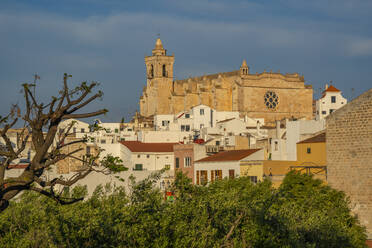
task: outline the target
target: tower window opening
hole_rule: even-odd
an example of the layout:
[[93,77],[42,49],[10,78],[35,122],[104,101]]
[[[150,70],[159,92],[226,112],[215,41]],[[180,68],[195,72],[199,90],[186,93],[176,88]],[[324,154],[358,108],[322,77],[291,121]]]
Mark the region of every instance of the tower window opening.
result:
[[150,69],[149,74],[150,78],[153,78],[154,74],[153,65],[150,65]]
[[165,63],[164,65],[163,63],[162,72],[162,76],[165,77],[167,76],[166,67]]

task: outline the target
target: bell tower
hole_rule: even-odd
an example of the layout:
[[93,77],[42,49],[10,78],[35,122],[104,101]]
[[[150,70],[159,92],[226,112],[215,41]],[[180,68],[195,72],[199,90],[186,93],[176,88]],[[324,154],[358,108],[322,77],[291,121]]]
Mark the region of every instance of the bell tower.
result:
[[245,59],[244,59],[240,68],[240,74],[242,78],[243,78],[249,75],[249,66],[248,68],[247,63]]
[[156,41],[154,49],[152,51],[152,56],[146,56],[145,59],[146,68],[147,88],[146,86],[147,103],[144,109],[146,109],[144,115],[147,116],[158,114],[170,114],[171,99],[171,95],[173,82],[173,73],[174,55],[168,56],[167,51],[163,46],[162,42],[159,37]]
[[152,51],[152,56],[147,56],[146,55],[145,60],[147,75],[147,79],[164,78],[168,78],[173,79],[173,73],[174,55],[170,56],[167,55],[167,50],[163,48],[162,42],[159,37],[156,41],[155,47]]

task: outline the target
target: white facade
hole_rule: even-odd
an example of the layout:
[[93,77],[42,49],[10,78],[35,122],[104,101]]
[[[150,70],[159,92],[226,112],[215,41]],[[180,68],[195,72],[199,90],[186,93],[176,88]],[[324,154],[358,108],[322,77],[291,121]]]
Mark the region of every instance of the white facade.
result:
[[178,131],[142,131],[138,132],[138,141],[140,141],[144,143],[171,143],[186,142],[190,140],[192,140],[193,134],[192,132],[183,132],[176,130]]
[[240,163],[246,161],[260,161],[264,160],[264,152],[262,149],[257,151],[252,154],[245,157],[239,160],[227,161],[196,161],[194,164],[194,182],[197,182],[197,174],[199,170],[199,177],[200,175],[200,171],[207,171],[207,182],[212,182],[211,171],[221,170],[222,172],[222,178],[229,177],[230,170],[234,170],[234,177],[238,177],[240,174]]
[[173,171],[174,169],[174,152],[133,152],[127,147],[122,144],[123,150],[122,157],[124,165],[125,166],[134,171],[138,170],[149,171],[155,171],[163,169],[167,169]]
[[200,172],[201,171],[206,171],[207,175],[207,182],[211,182],[212,180],[211,171],[221,170],[222,172],[222,179],[225,178],[229,178],[229,172],[230,170],[234,170],[234,177],[238,177],[240,174],[240,161],[213,161],[209,162],[195,162],[194,165],[194,182],[198,183],[197,182],[197,173],[199,170],[199,177],[201,177]]
[[286,142],[287,160],[293,161],[297,161],[297,151],[296,144],[300,141],[313,136],[316,133],[321,131],[325,129],[325,120],[324,119],[320,120],[308,120],[286,121]]
[[316,101],[316,120],[322,120],[334,111],[342,107],[347,104],[347,99],[342,96],[341,91],[332,86],[328,87],[326,84],[326,88],[324,92],[322,97]]
[[158,115],[154,116],[154,120],[155,130],[183,131],[187,132],[195,130],[199,131],[203,128],[216,126],[216,123],[223,120],[231,118],[239,118],[239,112],[220,112],[216,111],[208,106],[204,105],[197,105],[192,108],[188,111],[178,113],[175,115]]

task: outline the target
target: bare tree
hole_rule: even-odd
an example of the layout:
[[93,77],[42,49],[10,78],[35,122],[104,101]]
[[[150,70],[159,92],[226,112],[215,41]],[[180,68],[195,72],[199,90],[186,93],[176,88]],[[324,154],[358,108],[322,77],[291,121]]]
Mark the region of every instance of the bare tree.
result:
[[[94,112],[84,113],[78,112],[83,108],[93,101],[103,96],[102,91],[92,92],[98,84],[95,82],[90,83],[83,82],[79,86],[72,89],[68,88],[67,80],[71,75],[64,74],[62,90],[59,92],[57,97],[52,97],[49,103],[44,104],[36,99],[35,91],[37,75],[33,84],[22,84],[25,103],[25,109],[23,113],[18,105],[13,105],[9,114],[4,117],[0,116],[0,124],[2,128],[0,132],[1,137],[4,141],[4,145],[0,147],[0,154],[1,158],[0,167],[0,212],[7,208],[9,201],[22,191],[29,190],[38,192],[53,199],[61,204],[70,204],[83,199],[81,198],[63,198],[61,192],[56,192],[57,185],[60,185],[68,187],[84,178],[93,171],[108,173],[112,171],[121,171],[126,169],[121,164],[120,158],[108,157],[105,161],[97,162],[98,156],[89,156],[81,158],[73,155],[79,152],[82,148],[75,149],[66,153],[64,148],[73,144],[86,142],[86,137],[65,143],[66,138],[73,127],[74,121],[66,128],[61,130],[58,127],[62,120],[73,118],[77,119],[97,116],[106,113],[107,109],[101,109]],[[50,180],[46,180],[43,173],[58,162],[69,157],[79,160],[82,164],[82,169],[78,171],[69,179],[54,178]],[[12,162],[20,157],[26,146],[25,144],[31,140],[35,154],[19,177],[5,178],[5,171],[12,169]],[[9,136],[9,132],[13,127],[17,126],[20,120],[23,124],[17,139],[17,146],[13,145]]]

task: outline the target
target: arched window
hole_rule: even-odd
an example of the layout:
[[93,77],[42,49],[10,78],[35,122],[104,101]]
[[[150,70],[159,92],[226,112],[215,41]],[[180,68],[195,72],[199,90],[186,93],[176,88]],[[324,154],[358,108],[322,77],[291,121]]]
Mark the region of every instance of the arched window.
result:
[[150,65],[149,76],[151,78],[153,78],[154,74],[153,65],[152,64]]
[[163,63],[162,70],[162,76],[165,77],[167,76],[166,67],[165,63],[164,65]]

